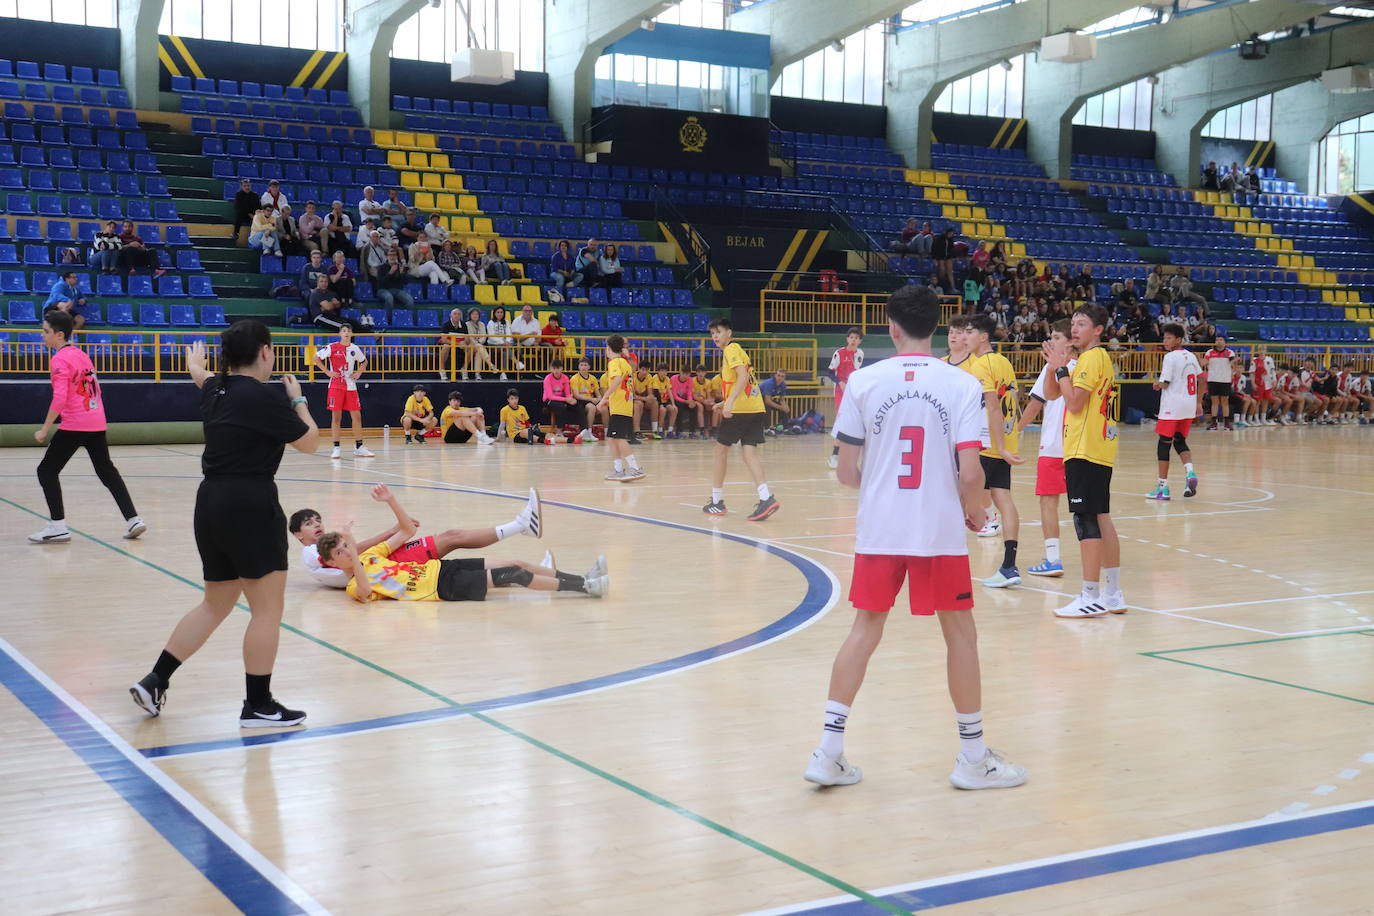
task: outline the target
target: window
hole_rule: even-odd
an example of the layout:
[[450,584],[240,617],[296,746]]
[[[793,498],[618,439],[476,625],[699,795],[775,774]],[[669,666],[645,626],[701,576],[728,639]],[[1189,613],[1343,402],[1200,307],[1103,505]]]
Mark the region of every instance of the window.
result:
[[[472,32],[482,48],[513,52],[516,69],[538,71],[544,68],[544,0],[470,0],[467,4]],[[459,4],[445,1],[438,8],[425,6],[399,27],[391,52],[392,57],[448,63],[457,51],[470,46],[469,23],[461,14]]]
[[165,0],[158,33],[182,37],[304,49],[335,51],[344,49],[341,22],[341,0]]
[[883,105],[886,59],[885,22],[879,22],[843,39],[838,50],[835,45],[828,46],[786,66],[771,90],[775,95],[821,100],[876,105]]
[[720,112],[748,115],[766,115],[766,98],[754,96],[756,82],[761,86],[766,71],[710,65],[692,61],[650,58],[638,55],[607,54],[599,57],[594,67],[593,104],[597,106],[614,104]]
[[1261,141],[1271,140],[1273,95],[1269,94],[1218,111],[1203,128],[1201,135],[1216,138]]
[[1147,7],[1137,7],[1084,27],[1080,31],[1084,33],[1100,36],[1119,34],[1162,22],[1162,14],[1160,10]]
[[921,0],[904,9],[897,19],[901,28],[921,27],[944,21],[975,15],[1003,6],[1010,5],[1021,0]]
[[1073,117],[1072,124],[1088,126],[1145,131],[1151,131],[1154,83],[1147,77],[1128,84],[1114,88],[1086,100]]
[[949,83],[935,102],[934,111],[995,117],[1021,118],[1022,114],[1025,57],[1021,54],[1004,64],[1000,63],[974,74]]
[[[0,17],[16,18],[50,22],[107,27],[117,26],[118,0],[0,0]],[[18,56],[16,51],[9,56]]]
[[1338,124],[1320,141],[1318,159],[1318,180],[1317,193],[1330,195],[1355,193],[1374,190],[1374,112]]

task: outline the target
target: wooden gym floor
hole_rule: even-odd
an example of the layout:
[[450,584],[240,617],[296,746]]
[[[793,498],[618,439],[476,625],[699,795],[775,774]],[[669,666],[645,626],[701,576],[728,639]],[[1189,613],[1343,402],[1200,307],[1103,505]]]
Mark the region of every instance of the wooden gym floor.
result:
[[[199,473],[196,447],[125,447],[114,452],[150,530],[139,542],[123,542],[113,504],[79,456],[64,477],[73,542],[42,547],[23,541],[43,512],[32,448],[0,454],[0,497],[11,590],[0,623],[0,739],[7,771],[0,798],[0,912],[93,913],[632,914],[875,913],[942,907],[953,913],[1337,913],[1374,909],[1374,569],[1368,561],[1372,430],[1348,428],[1193,434],[1202,487],[1197,499],[1149,503],[1155,439],[1148,428],[1126,430],[1114,487],[1129,615],[1063,622],[1049,612],[1078,587],[1077,547],[1064,524],[1066,576],[996,593],[976,585],[989,741],[1031,772],[1021,789],[961,794],[945,781],[957,748],[938,629],[931,620],[894,620],[849,722],[847,755],[866,772],[859,786],[819,791],[800,777],[818,737],[830,662],[853,616],[846,601],[856,501],[824,466],[828,438],[771,440],[763,458],[783,509],[763,525],[743,520],[755,496],[736,457],[726,495],[733,515],[713,522],[698,510],[709,494],[710,445],[698,442],[649,442],[637,450],[650,477],[636,486],[605,485],[606,446],[389,446],[370,462],[288,454],[278,480],[286,511],[309,504],[364,531],[390,524],[386,508],[367,499],[367,484],[389,482],[427,530],[507,521],[531,484],[545,496],[546,538],[504,541],[486,554],[537,561],[546,547],[572,572],[607,554],[613,589],[606,600],[497,592],[484,604],[356,604],[292,571],[274,692],[309,712],[309,727],[279,735],[240,733],[234,721],[242,695],[239,640],[247,615],[238,613],[176,677],[161,719],[145,720],[125,691],[151,664],[177,618],[198,600],[199,568],[189,524]],[[1030,465],[1016,473],[1023,569],[1043,556]],[[1001,542],[971,540],[975,576],[995,570]]]

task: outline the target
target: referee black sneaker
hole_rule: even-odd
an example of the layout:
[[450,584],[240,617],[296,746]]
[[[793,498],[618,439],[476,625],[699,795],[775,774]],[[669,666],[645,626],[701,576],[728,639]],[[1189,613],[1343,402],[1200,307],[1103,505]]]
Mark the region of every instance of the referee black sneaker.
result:
[[293,726],[302,724],[306,717],[306,712],[288,709],[274,699],[264,706],[254,707],[245,699],[240,716],[240,728],[271,728]]
[[151,716],[155,717],[160,715],[160,710],[165,703],[166,689],[160,685],[160,680],[156,674],[151,672],[130,688],[129,692],[136,705]]

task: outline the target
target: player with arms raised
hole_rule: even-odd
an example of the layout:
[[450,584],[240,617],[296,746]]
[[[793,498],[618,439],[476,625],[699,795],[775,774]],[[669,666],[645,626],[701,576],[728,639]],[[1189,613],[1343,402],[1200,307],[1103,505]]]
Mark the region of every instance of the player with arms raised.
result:
[[855,563],[849,599],[856,609],[855,622],[833,665],[821,744],[812,754],[804,778],[823,786],[857,784],[863,773],[843,758],[844,727],[895,598],[907,581],[911,613],[938,616],[947,648],[948,680],[961,746],[949,781],[963,790],[1018,786],[1026,780],[1025,768],[1009,763],[983,743],[980,670],[972,608],[972,584],[964,529],[977,530],[983,522],[983,471],[977,456],[986,415],[981,385],[976,378],[931,356],[931,338],[939,320],[939,298],[927,287],[906,286],[893,293],[887,305],[890,335],[898,355],[853,373],[833,434],[841,446],[838,474],[840,482],[860,490]]

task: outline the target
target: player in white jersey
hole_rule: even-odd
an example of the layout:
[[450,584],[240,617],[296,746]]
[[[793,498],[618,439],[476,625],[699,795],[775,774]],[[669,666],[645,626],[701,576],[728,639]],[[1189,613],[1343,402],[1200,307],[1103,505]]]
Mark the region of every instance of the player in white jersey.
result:
[[[841,405],[849,377],[863,365],[864,353],[860,346],[863,336],[859,328],[851,327],[846,334],[846,346],[838,349],[833,354],[829,366],[835,382],[835,390],[834,397],[837,417]],[[837,467],[839,449],[837,445],[832,448],[832,453],[828,460],[828,466],[833,469]]]
[[373,453],[363,445],[362,426],[357,380],[367,363],[367,358],[358,346],[352,343],[352,326],[342,324],[338,331],[338,340],[319,348],[314,356],[315,365],[326,374],[329,381],[327,408],[331,414],[331,429],[333,444],[331,460],[341,456],[340,439],[341,419],[344,412],[348,411],[355,440],[354,456],[359,457],[373,457]]
[[[1039,499],[1041,524],[1045,547],[1045,559],[1027,568],[1029,573],[1040,576],[1057,577],[1064,575],[1060,552],[1059,496],[1067,492],[1063,460],[1063,440],[1064,402],[1046,367],[1042,369],[1030,392],[1030,399],[1017,424],[1018,434],[1043,411],[1040,438],[1035,491]],[[1052,324],[1051,339],[1070,341],[1070,319],[1060,319]],[[1067,367],[1071,372],[1075,362],[1071,360]]]
[[806,780],[825,786],[856,784],[863,774],[843,757],[844,728],[870,658],[881,639],[887,614],[906,580],[912,614],[938,615],[947,648],[948,682],[962,745],[949,781],[960,789],[1012,787],[1026,781],[1025,768],[1007,762],[983,743],[979,665],[972,609],[972,585],[964,529],[976,530],[982,523],[983,471],[977,455],[985,412],[981,384],[971,375],[930,356],[931,339],[939,319],[939,300],[928,287],[906,286],[893,293],[887,304],[889,331],[898,355],[853,373],[833,434],[840,443],[839,482],[860,489],[855,563],[849,599],[856,609],[855,622],[833,665],[822,738],[805,771]]
[[1216,430],[1219,423],[1223,423],[1226,430],[1231,431],[1234,427],[1230,404],[1232,381],[1231,361],[1237,354],[1226,345],[1226,336],[1219,334],[1215,337],[1214,345],[1204,356],[1208,393],[1212,401],[1212,417],[1207,430]]
[[1369,418],[1370,409],[1374,407],[1374,389],[1367,371],[1362,371],[1355,375],[1353,364],[1349,364],[1348,369],[1352,374],[1350,389],[1351,395],[1358,401],[1359,425],[1367,425],[1372,422]]
[[1203,371],[1195,355],[1183,347],[1184,329],[1178,324],[1166,324],[1162,329],[1163,344],[1167,352],[1163,359],[1159,377],[1151,386],[1161,392],[1156,427],[1159,476],[1157,486],[1146,497],[1166,502],[1171,499],[1168,481],[1171,446],[1178,454],[1185,468],[1185,497],[1196,496],[1198,484],[1190,449],[1186,438],[1195,419],[1202,416],[1202,393],[1200,385]]

